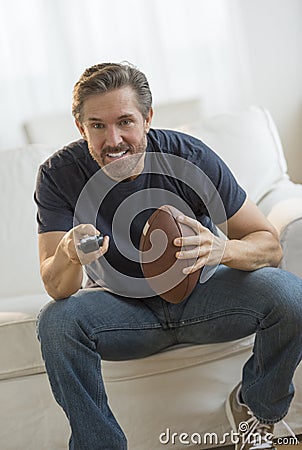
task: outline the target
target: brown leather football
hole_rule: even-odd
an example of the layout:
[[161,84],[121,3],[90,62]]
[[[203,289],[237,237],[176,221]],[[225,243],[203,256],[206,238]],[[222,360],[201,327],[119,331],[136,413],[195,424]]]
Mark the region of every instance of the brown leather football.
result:
[[[195,287],[199,279],[201,270],[187,274],[181,272],[184,268],[192,265],[197,260],[193,259],[177,259],[175,253],[181,249],[173,244],[175,238],[180,237],[191,236],[195,234],[194,230],[190,227],[175,220],[177,216],[184,215],[177,209],[169,205],[164,205],[155,211],[150,217],[146,223],[141,236],[140,243],[140,261],[143,274],[149,285],[155,293],[167,301],[173,303],[179,303],[188,297]],[[183,251],[191,247],[182,247]]]

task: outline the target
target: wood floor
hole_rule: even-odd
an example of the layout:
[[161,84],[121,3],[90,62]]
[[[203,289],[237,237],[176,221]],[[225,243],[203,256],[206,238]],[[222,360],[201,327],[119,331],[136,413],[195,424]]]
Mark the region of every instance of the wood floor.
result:
[[278,446],[277,447],[278,450],[302,450],[302,446],[301,437],[300,439],[300,443],[295,445],[291,445],[289,444],[285,445],[285,444]]

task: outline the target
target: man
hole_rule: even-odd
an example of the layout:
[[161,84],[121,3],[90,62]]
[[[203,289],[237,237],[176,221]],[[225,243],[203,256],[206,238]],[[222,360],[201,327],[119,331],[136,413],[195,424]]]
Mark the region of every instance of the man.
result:
[[[41,274],[46,290],[53,299],[39,315],[38,332],[47,371],[55,398],[65,411],[71,427],[70,449],[85,450],[122,450],[127,448],[126,438],[108,405],[102,379],[100,360],[127,360],[147,356],[179,343],[196,344],[229,341],[256,333],[254,352],[243,368],[242,384],[236,387],[227,401],[227,413],[234,430],[239,431],[240,422],[248,422],[250,430],[263,438],[253,446],[270,447],[274,424],[286,416],[293,394],[292,376],[301,358],[302,346],[302,280],[277,268],[282,255],[276,230],[249,199],[220,158],[198,139],[177,132],[151,129],[152,99],[146,76],[130,65],[105,63],[88,68],[75,86],[73,96],[73,114],[83,139],[60,150],[40,167],[35,196],[38,207],[39,239]],[[145,222],[157,206],[172,203],[184,212],[177,220],[192,227],[192,236],[174,241],[176,258],[195,259],[188,271],[214,268],[206,282],[198,283],[191,295],[179,304],[168,303],[149,289],[143,277],[137,256],[140,238]],[[77,247],[82,237],[105,234],[103,245],[98,249],[86,254]],[[90,277],[87,287],[81,290],[84,264]],[[252,447],[248,434],[242,434],[242,447]],[[227,233],[227,241],[216,232],[216,224]],[[115,220],[122,208],[124,219]]]

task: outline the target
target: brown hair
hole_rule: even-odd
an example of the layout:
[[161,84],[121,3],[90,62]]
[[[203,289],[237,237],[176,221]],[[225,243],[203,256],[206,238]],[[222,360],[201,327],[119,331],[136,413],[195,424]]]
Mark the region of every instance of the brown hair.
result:
[[75,118],[81,122],[84,101],[91,95],[100,94],[124,87],[129,86],[135,91],[139,109],[143,117],[146,118],[152,105],[152,96],[148,82],[144,74],[129,63],[101,63],[86,69],[74,87],[73,92],[72,113]]

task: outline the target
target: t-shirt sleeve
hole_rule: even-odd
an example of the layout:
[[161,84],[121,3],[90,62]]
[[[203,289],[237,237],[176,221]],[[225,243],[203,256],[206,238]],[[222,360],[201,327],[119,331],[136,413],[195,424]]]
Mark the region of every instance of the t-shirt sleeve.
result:
[[241,207],[245,201],[247,196],[245,190],[241,187],[230,169],[217,153],[216,153],[200,140],[193,138],[189,140],[189,153],[191,161],[197,168],[198,173],[195,175],[195,179],[198,179],[198,184],[202,193],[200,196],[201,203],[206,209],[208,215],[214,224],[220,224],[231,218]]
[[42,165],[39,169],[37,177],[36,188],[34,195],[34,199],[37,205],[37,212],[38,232],[41,233],[52,231],[69,231],[73,226],[73,210],[66,199],[64,194],[59,188],[52,176],[51,171],[47,171]]
[[[208,175],[217,191],[217,195],[214,190],[208,201],[215,220],[213,222],[217,224],[222,223],[226,220],[230,219],[241,207],[245,201],[247,196],[245,190],[241,187],[230,169],[220,157],[210,149],[208,149]],[[221,215],[220,213],[220,198],[224,208]]]

